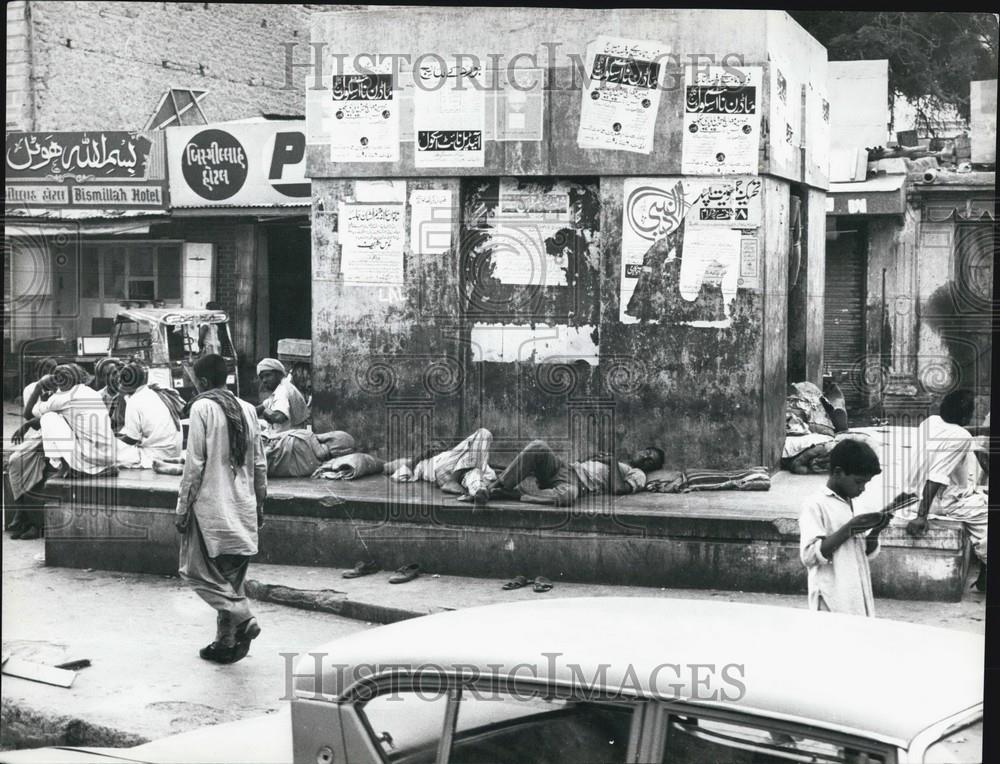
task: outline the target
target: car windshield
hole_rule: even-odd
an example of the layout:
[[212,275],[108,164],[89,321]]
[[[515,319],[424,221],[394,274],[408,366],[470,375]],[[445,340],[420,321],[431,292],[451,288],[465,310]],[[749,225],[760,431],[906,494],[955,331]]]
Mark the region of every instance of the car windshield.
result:
[[983,761],[983,721],[979,720],[973,724],[957,729],[930,746],[925,754],[924,759],[925,764],[965,764],[966,762]]

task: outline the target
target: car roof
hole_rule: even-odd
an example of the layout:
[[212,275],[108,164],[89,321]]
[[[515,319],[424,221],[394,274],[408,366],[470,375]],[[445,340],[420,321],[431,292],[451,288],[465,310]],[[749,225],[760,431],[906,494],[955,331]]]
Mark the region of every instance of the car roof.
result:
[[116,318],[120,320],[124,319],[135,322],[143,322],[159,324],[174,324],[187,323],[195,321],[210,321],[214,323],[228,322],[228,316],[224,311],[218,310],[178,308],[150,308],[148,309],[130,309],[118,311]]
[[[297,696],[343,696],[355,680],[367,674],[432,667],[473,667],[481,674],[507,674],[518,665],[514,677],[552,684],[591,682],[602,663],[608,665],[605,687],[635,689],[644,697],[675,698],[706,706],[804,723],[904,746],[926,728],[983,703],[984,638],[979,635],[888,620],[761,605],[665,598],[595,597],[498,604],[420,617],[339,639],[300,657],[295,667]],[[323,655],[322,672],[316,671],[316,653]],[[708,686],[695,684],[709,674],[714,677]]]

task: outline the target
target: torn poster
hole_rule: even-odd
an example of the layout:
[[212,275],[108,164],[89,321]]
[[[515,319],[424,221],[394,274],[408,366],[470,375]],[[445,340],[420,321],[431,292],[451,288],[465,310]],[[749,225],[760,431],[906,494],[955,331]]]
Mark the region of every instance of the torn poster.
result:
[[790,171],[795,165],[801,142],[800,130],[801,120],[801,86],[793,80],[791,67],[781,58],[772,54],[770,64],[770,91],[772,95],[770,103],[770,145],[776,165]]
[[486,89],[484,70],[477,65],[441,67],[443,59],[436,57],[438,61],[420,67],[413,72],[414,87],[413,96],[415,144],[414,161],[415,167],[483,167],[485,159]]
[[570,253],[568,249],[576,237],[566,230],[572,228],[569,196],[563,184],[549,188],[545,184],[511,178],[500,178],[497,213],[491,222],[494,230],[490,238],[493,266],[492,276],[504,284],[551,286],[564,286],[568,284],[566,277]]
[[741,174],[758,174],[758,156],[760,137],[760,123],[761,67],[732,67],[710,66],[701,70],[689,71],[686,77],[682,150],[682,173],[688,175]]
[[383,286],[403,284],[403,258],[405,225],[404,204],[351,204],[341,203],[339,207],[338,232],[341,249],[341,274],[345,283],[378,285]]
[[332,75],[331,92],[333,112],[329,127],[330,157],[332,162],[395,162],[399,160],[399,104],[390,67],[385,67],[390,70],[383,73],[361,74],[348,73]]
[[[494,137],[498,141],[541,141],[543,137],[545,85],[546,70],[538,68],[522,69],[503,69],[495,71],[487,70],[487,82],[498,81],[498,88],[493,92],[495,128],[492,132],[487,128],[486,140]],[[491,111],[487,102],[487,114]]]
[[627,313],[628,306],[643,270],[645,255],[652,245],[677,230],[687,211],[683,181],[676,178],[627,178],[624,182],[620,294],[620,320],[624,323],[638,322],[637,318]]
[[806,87],[805,118],[805,130],[806,162],[811,171],[818,174],[824,179],[829,178],[830,166],[830,144],[831,140],[830,121],[830,110],[829,101],[823,91],[809,83]]
[[723,306],[727,308],[736,295],[740,266],[741,232],[734,229],[712,228],[687,228],[684,233],[679,284],[680,296],[691,303],[696,300],[703,284],[720,287],[723,297]]
[[448,251],[451,245],[452,221],[452,191],[447,189],[437,190],[421,189],[412,191],[410,195],[411,214],[410,225],[410,250],[415,254],[429,255],[442,254]]
[[664,67],[662,62],[668,49],[662,42],[600,36],[586,48],[589,80],[583,90],[577,144],[583,149],[612,149],[648,154],[652,151],[655,125],[658,112]]

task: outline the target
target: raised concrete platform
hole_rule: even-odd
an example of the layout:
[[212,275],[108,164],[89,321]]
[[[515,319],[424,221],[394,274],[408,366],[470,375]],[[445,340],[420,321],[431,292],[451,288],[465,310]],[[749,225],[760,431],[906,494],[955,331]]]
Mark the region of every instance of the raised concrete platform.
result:
[[[512,502],[496,502],[479,511],[446,495],[430,484],[397,484],[380,475],[354,481],[272,480],[258,559],[262,563],[346,568],[370,554],[387,570],[415,561],[430,573],[498,578],[543,574],[554,580],[621,585],[790,593],[804,593],[807,579],[799,558],[797,518],[804,498],[823,487],[824,476],[803,477],[777,472],[770,492],[717,492],[680,495],[645,494],[623,497],[600,496],[570,508],[555,508]],[[178,479],[145,471],[125,471],[117,478],[80,484],[52,481],[45,555],[49,565],[164,574],[176,573],[178,535],[173,525]],[[913,540],[898,525],[883,532],[883,551],[873,564],[873,584],[877,597],[960,601],[968,567],[968,545],[961,525],[939,520],[925,537]],[[870,501],[877,504],[882,495],[874,490]]]

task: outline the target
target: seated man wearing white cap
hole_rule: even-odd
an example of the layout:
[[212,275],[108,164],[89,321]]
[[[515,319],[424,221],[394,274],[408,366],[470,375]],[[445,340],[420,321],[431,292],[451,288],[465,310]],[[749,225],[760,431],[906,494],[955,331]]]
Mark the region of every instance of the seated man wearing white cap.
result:
[[282,363],[278,359],[266,358],[257,363],[257,372],[260,383],[261,396],[266,396],[256,408],[258,417],[263,420],[262,429],[263,434],[273,434],[306,427],[309,417],[309,409],[303,396],[293,384]]

